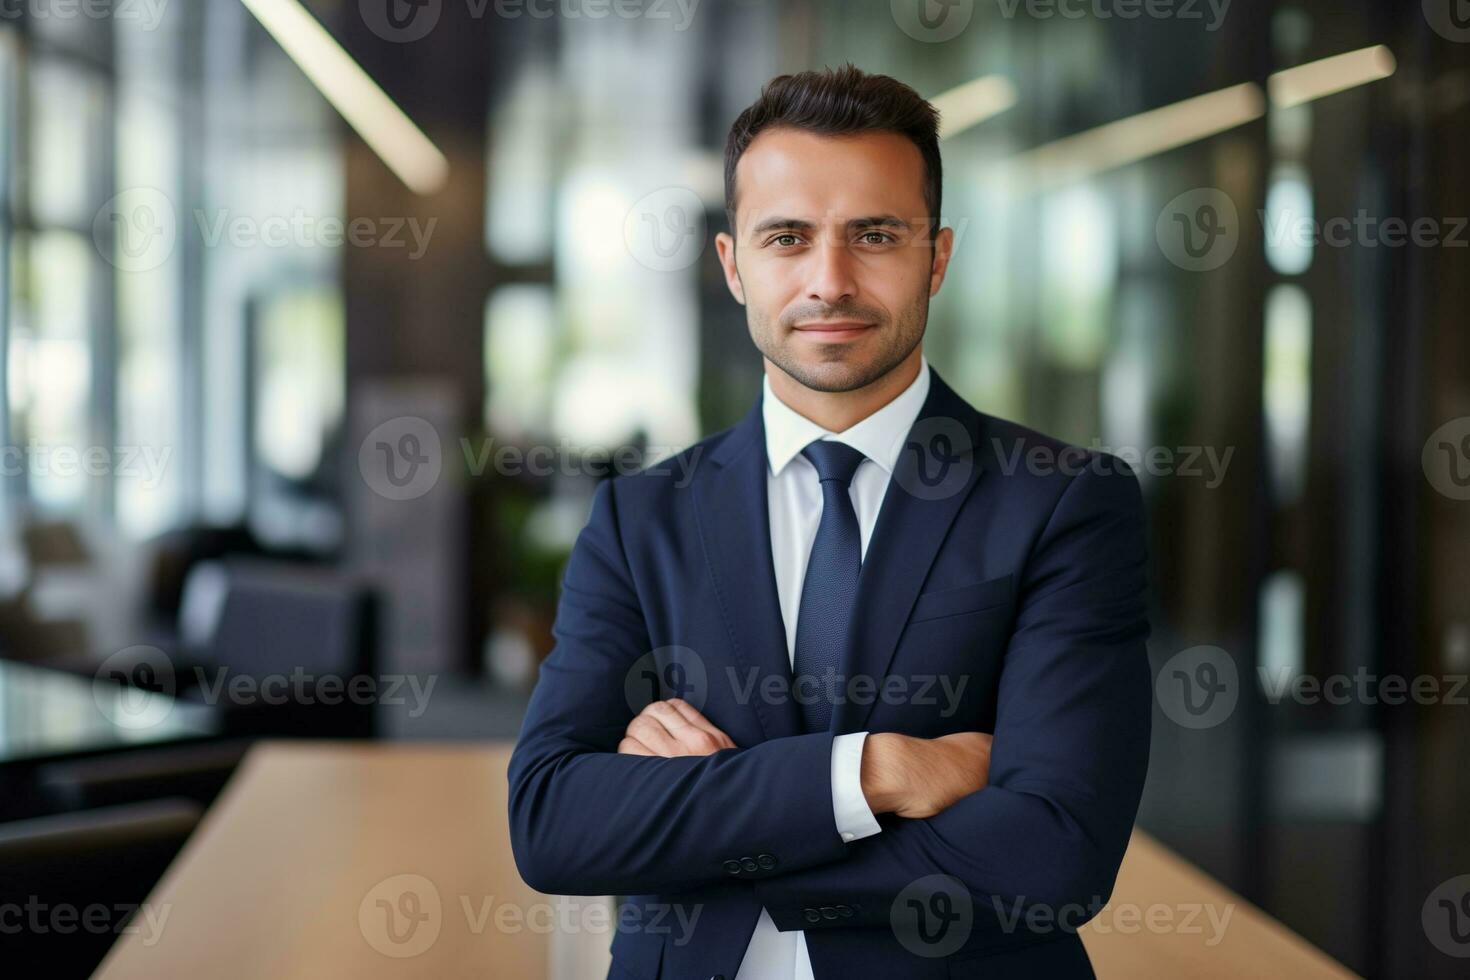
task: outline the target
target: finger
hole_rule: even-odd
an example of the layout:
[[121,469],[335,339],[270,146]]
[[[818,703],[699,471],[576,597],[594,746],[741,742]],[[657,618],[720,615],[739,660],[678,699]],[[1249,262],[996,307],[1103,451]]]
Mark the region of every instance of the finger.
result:
[[671,736],[682,743],[687,743],[693,733],[704,729],[691,723],[684,714],[667,701],[658,701],[647,706],[646,713],[659,722]]
[[711,722],[694,707],[681,699],[669,699],[668,703],[690,724],[703,730],[712,735],[726,747],[735,748],[735,744],[729,736]]
[[634,718],[627,728],[626,735],[636,739],[658,756],[671,757],[682,754],[684,750],[677,740],[665,727],[660,718],[646,709],[643,713]]
[[713,734],[700,727],[689,723],[679,711],[666,702],[656,702],[646,709],[648,715],[657,721],[679,746],[677,754],[707,755],[724,747],[724,743]]
[[625,736],[620,742],[617,748],[618,754],[627,754],[645,756],[655,756],[656,754],[646,746],[636,739],[630,736]]

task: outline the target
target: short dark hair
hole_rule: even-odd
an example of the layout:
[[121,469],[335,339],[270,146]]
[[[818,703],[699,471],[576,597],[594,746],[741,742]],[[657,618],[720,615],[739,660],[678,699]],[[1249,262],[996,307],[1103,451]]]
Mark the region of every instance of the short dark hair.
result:
[[865,73],[849,63],[838,69],[811,70],[774,77],[764,87],[759,98],[738,116],[730,131],[725,148],[724,169],[725,204],[730,228],[734,233],[736,198],[735,174],[738,161],[755,137],[768,127],[785,126],[831,137],[873,131],[892,131],[907,137],[919,148],[924,164],[924,199],[930,214],[930,237],[937,235],[940,220],[942,167],[938,141],[939,111],[905,84],[889,76]]

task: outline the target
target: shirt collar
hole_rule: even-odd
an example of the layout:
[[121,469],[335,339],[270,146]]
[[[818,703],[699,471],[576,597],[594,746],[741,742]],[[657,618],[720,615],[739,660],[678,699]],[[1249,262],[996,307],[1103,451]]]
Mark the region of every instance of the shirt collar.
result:
[[906,389],[877,411],[839,433],[832,433],[798,413],[775,395],[767,375],[763,380],[762,410],[770,473],[777,475],[808,444],[816,439],[830,438],[856,448],[891,475],[904,442],[927,398],[930,385],[930,373],[927,361],[921,353],[919,373]]

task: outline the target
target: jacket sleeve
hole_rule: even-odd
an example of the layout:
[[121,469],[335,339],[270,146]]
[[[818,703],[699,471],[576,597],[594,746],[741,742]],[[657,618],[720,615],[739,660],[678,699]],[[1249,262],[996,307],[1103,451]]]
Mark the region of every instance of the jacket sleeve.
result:
[[[848,845],[849,859],[759,882],[756,890],[780,930],[888,926],[894,901],[907,886],[929,875],[949,875],[970,892],[978,928],[993,910],[1007,917],[1040,905],[1054,914],[1081,906],[1094,914],[1108,898],[1129,839],[1146,775],[1152,708],[1152,687],[1145,644],[1149,629],[1146,608],[1146,550],[1142,502],[1136,479],[1123,463],[1106,455],[1112,466],[1084,469],[1063,491],[1024,569],[1016,624],[1001,672],[989,784],[930,819],[885,819],[884,833]],[[811,921],[812,908],[840,906],[852,914]]]
[[635,712],[625,694],[625,679],[650,646],[642,605],[621,542],[614,479],[598,485],[589,519],[567,563],[554,628],[555,648],[543,664],[509,768],[509,821],[513,853],[522,878],[539,892],[571,895],[634,894],[685,890],[716,882],[749,881],[839,858],[845,846],[837,832],[832,804],[830,763],[833,737],[830,733],[804,735],[698,757],[660,758],[616,754],[616,748]]

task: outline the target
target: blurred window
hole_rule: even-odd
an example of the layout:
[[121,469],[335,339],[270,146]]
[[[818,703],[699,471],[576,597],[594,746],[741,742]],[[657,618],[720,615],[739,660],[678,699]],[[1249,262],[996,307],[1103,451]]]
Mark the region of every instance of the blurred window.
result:
[[105,505],[106,491],[103,481],[112,468],[112,449],[102,429],[95,396],[99,385],[95,357],[107,307],[100,254],[92,239],[93,217],[108,186],[108,85],[104,70],[74,58],[32,53],[22,85],[25,131],[21,133],[23,169],[17,176],[21,193],[12,199],[9,278],[6,381],[12,485],[39,513],[74,513]]
[[504,438],[544,437],[549,429],[549,405],[547,396],[555,366],[557,341],[553,294],[550,286],[537,284],[510,284],[494,290],[486,306],[484,351],[487,386],[485,417],[487,427]]

